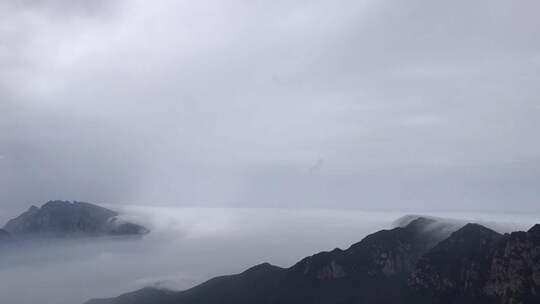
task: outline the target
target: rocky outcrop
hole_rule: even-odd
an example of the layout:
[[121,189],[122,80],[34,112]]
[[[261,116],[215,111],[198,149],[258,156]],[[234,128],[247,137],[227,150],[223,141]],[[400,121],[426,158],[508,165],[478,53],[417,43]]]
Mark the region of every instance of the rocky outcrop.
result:
[[422,257],[411,277],[411,285],[418,295],[430,299],[436,303],[440,298],[441,303],[467,302],[477,301],[484,296],[482,289],[486,282],[493,255],[498,245],[503,239],[502,235],[492,230],[476,224],[468,224],[440,243]]
[[9,220],[3,229],[15,236],[25,236],[29,237],[49,235],[54,236],[79,235],[121,235],[142,234],[149,231],[144,227],[130,222],[122,222],[117,218],[118,214],[111,210],[92,204],[84,202],[54,201],[49,201],[40,208],[33,206],[16,218]]
[[501,299],[501,303],[515,304],[520,303],[540,303],[540,225],[537,224],[527,232],[515,232],[507,235],[504,243],[498,247],[493,256],[487,283],[484,288],[484,291],[487,295]]
[[502,235],[496,232],[476,224],[468,224],[432,249],[421,258],[410,280],[413,296],[418,303],[447,303],[451,304],[468,303],[484,303],[517,304],[540,303],[540,225],[536,225],[527,232],[515,232],[506,235]]

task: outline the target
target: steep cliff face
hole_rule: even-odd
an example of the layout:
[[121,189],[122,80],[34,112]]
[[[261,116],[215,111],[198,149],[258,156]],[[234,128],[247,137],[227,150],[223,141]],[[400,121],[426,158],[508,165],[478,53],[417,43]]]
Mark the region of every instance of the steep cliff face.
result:
[[490,303],[513,304],[540,303],[540,226],[536,225],[527,232],[515,232],[504,236],[486,228],[475,224],[468,224],[425,254],[419,261],[417,267],[412,276],[410,282],[412,288],[419,299],[428,299],[424,302],[435,303]]
[[492,257],[497,245],[503,240],[503,236],[497,232],[476,224],[468,224],[455,232],[448,238],[437,245],[420,259],[411,278],[411,287],[421,295],[426,296],[432,299],[436,299],[436,303],[451,303],[463,301],[467,302],[475,300],[483,296],[482,289],[488,278],[488,272],[492,261]]
[[537,224],[527,232],[515,232],[506,237],[505,241],[494,253],[487,283],[484,290],[487,295],[497,297],[501,299],[501,303],[515,304],[522,303],[540,303],[540,225]]
[[105,234],[138,234],[147,232],[146,228],[132,223],[124,223],[117,220],[118,214],[113,211],[93,204],[82,202],[56,201],[49,201],[40,208],[33,206],[27,211],[16,218],[9,221],[3,228],[13,235],[20,235],[33,236],[42,235],[91,234],[96,235]]

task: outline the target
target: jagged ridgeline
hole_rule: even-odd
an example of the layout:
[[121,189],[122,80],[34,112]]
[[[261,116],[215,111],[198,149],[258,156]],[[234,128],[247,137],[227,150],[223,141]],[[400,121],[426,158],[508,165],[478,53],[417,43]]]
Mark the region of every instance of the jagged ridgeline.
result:
[[137,224],[120,220],[117,212],[92,204],[84,202],[73,202],[56,200],[47,202],[42,207],[31,206],[28,210],[17,217],[8,221],[0,232],[0,238],[12,238],[16,237],[20,238],[50,236],[104,235],[137,235],[149,232],[147,228]]
[[114,298],[89,300],[86,304],[242,304],[254,303],[307,304],[369,303],[392,304],[420,303],[451,304],[465,303],[540,304],[540,225],[536,225],[527,232],[519,232],[503,235],[477,224],[460,225],[426,217],[409,217],[400,221],[403,226],[374,233],[345,250],[335,249],[329,252],[322,252],[303,259],[289,268],[281,268],[266,263],[251,268],[240,274],[218,277],[190,289],[178,292],[153,288],[146,288]]

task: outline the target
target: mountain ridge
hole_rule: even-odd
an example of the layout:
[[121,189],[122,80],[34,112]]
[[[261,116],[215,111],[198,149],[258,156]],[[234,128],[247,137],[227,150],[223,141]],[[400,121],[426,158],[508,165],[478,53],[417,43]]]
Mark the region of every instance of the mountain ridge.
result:
[[106,304],[195,303],[199,304],[228,303],[242,304],[247,303],[345,303],[393,303],[407,288],[407,275],[420,256],[445,237],[446,233],[435,233],[431,226],[436,221],[426,218],[418,218],[405,226],[376,232],[368,236],[344,250],[337,248],[331,251],[321,252],[303,259],[289,268],[282,268],[265,263],[253,267],[239,274],[217,277],[187,290],[175,292],[167,291],[161,294],[155,289],[147,288],[110,299],[93,299],[86,304]]
[[397,304],[407,303],[424,304],[527,304],[540,303],[540,225],[536,224],[527,231],[512,232],[504,235],[478,224],[469,223],[462,226],[427,217],[418,217],[412,220],[406,219],[401,222],[404,226],[372,233],[344,250],[337,248],[331,251],[321,252],[304,258],[289,268],[281,268],[264,262],[238,274],[216,277],[192,288],[182,291],[161,290],[154,288],[146,288],[113,298],[89,300],[86,304],[243,304],[254,303],[283,304],[302,303],[333,304],[356,303]]

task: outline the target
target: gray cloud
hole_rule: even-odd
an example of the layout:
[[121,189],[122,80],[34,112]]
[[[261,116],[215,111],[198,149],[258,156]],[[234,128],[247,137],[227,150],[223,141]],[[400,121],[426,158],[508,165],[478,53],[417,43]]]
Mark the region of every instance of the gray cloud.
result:
[[[490,1],[468,2],[396,1],[388,4],[375,1],[197,1],[94,1],[56,1],[1,2],[0,8],[0,156],[0,205],[6,208],[26,208],[29,203],[56,198],[109,202],[133,202],[149,204],[278,206],[320,206],[341,208],[526,210],[538,212],[540,145],[535,139],[540,130],[539,85],[540,45],[537,1]],[[308,172],[322,158],[325,164],[314,175]]]

